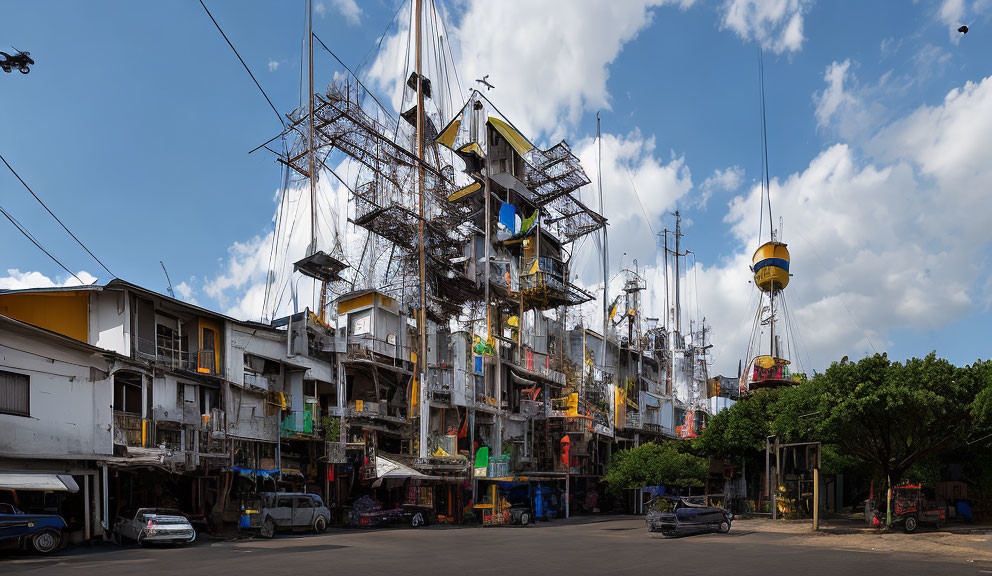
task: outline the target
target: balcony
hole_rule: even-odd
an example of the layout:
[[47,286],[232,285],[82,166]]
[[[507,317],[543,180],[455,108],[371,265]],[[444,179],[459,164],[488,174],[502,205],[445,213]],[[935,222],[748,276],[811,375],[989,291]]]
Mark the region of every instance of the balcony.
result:
[[592,295],[571,284],[567,279],[567,268],[563,262],[555,258],[549,257],[525,258],[521,266],[520,285],[521,291],[531,304],[541,308],[549,308],[575,305],[592,300]]
[[245,388],[258,390],[261,391],[268,391],[274,387],[274,381],[270,378],[258,373],[245,372],[243,382]]
[[161,338],[156,342],[135,336],[135,355],[137,359],[153,363],[174,370],[196,371],[196,355],[177,347],[178,342],[174,340],[168,340]]
[[514,365],[518,367],[541,376],[560,386],[564,386],[566,382],[566,375],[553,369],[552,368],[552,359],[547,355],[525,348],[518,350],[514,357]]
[[352,360],[363,360],[383,362],[402,368],[404,362],[412,362],[411,348],[402,346],[368,335],[359,336],[349,336],[346,345],[347,357]]

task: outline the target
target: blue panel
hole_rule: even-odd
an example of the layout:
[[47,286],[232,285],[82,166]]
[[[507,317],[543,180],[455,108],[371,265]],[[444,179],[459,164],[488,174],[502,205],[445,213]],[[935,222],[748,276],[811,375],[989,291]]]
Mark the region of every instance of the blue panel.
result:
[[499,222],[504,225],[511,234],[514,234],[516,230],[516,209],[512,204],[504,203],[500,206],[499,215]]
[[755,264],[753,268],[756,274],[761,269],[767,266],[772,266],[780,268],[787,272],[789,269],[789,261],[781,258],[766,258]]

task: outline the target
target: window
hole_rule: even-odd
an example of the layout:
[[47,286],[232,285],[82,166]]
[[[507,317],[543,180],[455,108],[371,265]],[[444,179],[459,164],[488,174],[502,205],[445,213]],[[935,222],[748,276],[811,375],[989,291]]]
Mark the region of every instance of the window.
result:
[[352,320],[352,335],[361,335],[370,334],[372,329],[371,322],[372,320],[371,315],[371,311],[365,311],[367,312],[356,314]]
[[29,375],[4,371],[0,371],[0,413],[23,416],[30,416],[30,379]]
[[296,499],[297,508],[313,508],[313,503],[311,498],[307,497],[300,497]]

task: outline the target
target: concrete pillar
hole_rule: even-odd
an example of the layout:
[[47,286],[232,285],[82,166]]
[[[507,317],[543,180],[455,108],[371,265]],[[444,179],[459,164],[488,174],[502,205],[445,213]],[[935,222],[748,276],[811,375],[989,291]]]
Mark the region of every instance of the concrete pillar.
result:
[[89,541],[91,537],[91,512],[92,504],[90,497],[90,485],[91,477],[89,473],[84,474],[84,492],[83,496],[84,506],[84,540]]

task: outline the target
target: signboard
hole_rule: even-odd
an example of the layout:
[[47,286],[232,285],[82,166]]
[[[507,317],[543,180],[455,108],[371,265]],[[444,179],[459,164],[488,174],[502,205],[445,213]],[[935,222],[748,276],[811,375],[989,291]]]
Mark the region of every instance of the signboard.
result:
[[486,478],[489,464],[489,447],[481,447],[476,452],[474,467],[474,476],[477,478]]

